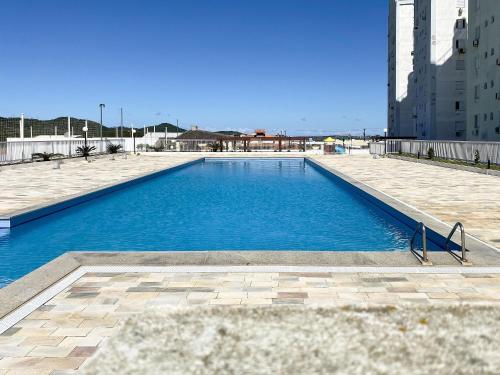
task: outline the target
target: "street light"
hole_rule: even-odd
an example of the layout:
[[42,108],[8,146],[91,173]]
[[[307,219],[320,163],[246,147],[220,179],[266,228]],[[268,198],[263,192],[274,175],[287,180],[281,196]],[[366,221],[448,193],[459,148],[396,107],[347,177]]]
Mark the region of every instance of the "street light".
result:
[[135,137],[136,129],[132,128],[131,133],[132,131],[133,143],[133,153],[136,154],[136,150]]
[[384,154],[387,154],[387,135],[388,129],[386,128],[384,128]]
[[103,134],[102,130],[103,124],[103,108],[105,108],[105,104],[99,104],[100,110],[100,134],[101,142],[103,139]]
[[[85,136],[84,145],[86,149],[87,147],[87,138],[88,126],[88,122],[89,121],[85,120],[85,125],[82,129],[82,130],[84,133],[84,138]],[[87,160],[87,156],[85,156],[86,161]]]

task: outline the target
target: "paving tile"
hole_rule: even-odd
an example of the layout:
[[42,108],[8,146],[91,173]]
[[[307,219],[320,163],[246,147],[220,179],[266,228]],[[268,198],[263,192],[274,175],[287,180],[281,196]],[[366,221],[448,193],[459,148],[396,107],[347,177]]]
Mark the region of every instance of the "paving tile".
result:
[[59,346],[56,347],[52,346],[38,346],[29,352],[28,356],[33,357],[42,357],[61,358],[66,357],[73,349],[73,347],[69,347]]
[[89,357],[93,355],[96,351],[97,350],[97,346],[78,346],[73,349],[69,355],[71,357]]
[[65,338],[60,342],[60,346],[69,347],[75,347],[79,346],[84,347],[90,347],[99,345],[103,340],[104,336],[98,337],[100,336],[94,336],[78,337],[70,336]]
[[3,332],[0,336],[12,336],[18,332],[23,328],[21,327],[11,327]]
[[292,298],[299,299],[303,299],[308,298],[308,294],[303,292],[278,292],[278,294],[277,298],[279,299]]
[[37,336],[33,337],[27,337],[22,341],[22,345],[31,346],[56,346],[60,344],[63,340],[65,338],[61,336]]
[[55,330],[52,334],[54,336],[86,336],[91,330],[91,328],[83,327],[85,328],[59,328]]
[[280,305],[284,304],[286,305],[288,304],[293,305],[300,304],[304,304],[304,299],[296,298],[273,298],[272,300],[272,304]]
[[24,357],[35,347],[31,346],[17,346],[1,345],[0,348],[0,358],[3,357]]
[[241,304],[241,299],[235,298],[230,298],[232,299],[227,298],[225,299],[214,299],[210,301],[210,304],[213,305],[237,305]]

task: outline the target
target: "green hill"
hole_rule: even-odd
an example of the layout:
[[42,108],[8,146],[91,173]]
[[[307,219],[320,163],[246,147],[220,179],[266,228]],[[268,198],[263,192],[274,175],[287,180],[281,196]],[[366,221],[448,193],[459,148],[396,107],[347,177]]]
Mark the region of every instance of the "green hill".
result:
[[[24,123],[24,135],[26,139],[32,135],[34,137],[41,135],[63,135],[67,133],[67,117],[60,117],[50,120],[44,120],[25,118]],[[0,142],[5,140],[10,137],[16,138],[20,136],[19,122],[21,118],[10,118],[0,117]],[[119,126],[115,127],[102,126],[102,137],[114,137],[118,136],[131,137],[131,128],[123,126],[123,133]],[[169,123],[160,123],[162,124],[147,126],[148,132],[153,132],[154,128],[158,132],[164,132],[166,127],[169,132],[175,132],[182,133],[186,130]],[[72,134],[76,135],[83,136],[83,128],[85,124],[85,120],[71,117],[70,120]],[[88,137],[100,137],[100,124],[94,121],[88,120]],[[143,137],[144,128],[137,128],[136,137]]]

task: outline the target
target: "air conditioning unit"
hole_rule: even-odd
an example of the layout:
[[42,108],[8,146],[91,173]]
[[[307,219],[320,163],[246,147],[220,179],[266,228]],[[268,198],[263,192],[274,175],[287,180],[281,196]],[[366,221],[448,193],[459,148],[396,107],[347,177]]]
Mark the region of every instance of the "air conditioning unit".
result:
[[479,45],[479,39],[475,39],[474,41],[473,39],[473,45],[474,47],[478,47]]
[[459,48],[459,54],[465,54],[466,53],[466,49],[464,48]]

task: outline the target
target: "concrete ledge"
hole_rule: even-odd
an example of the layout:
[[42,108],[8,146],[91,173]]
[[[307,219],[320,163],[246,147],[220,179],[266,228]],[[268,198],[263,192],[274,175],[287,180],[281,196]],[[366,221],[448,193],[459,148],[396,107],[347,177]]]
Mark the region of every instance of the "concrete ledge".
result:
[[80,267],[80,263],[72,255],[67,253],[60,256],[10,284],[0,289],[0,318],[1,318],[30,300],[49,287],[73,271]]
[[[331,266],[392,267],[399,268],[421,266],[416,258],[409,252],[368,252],[289,251],[167,251],[165,252],[72,252],[64,254],[20,279],[0,290],[0,319],[6,315],[30,300],[65,276],[83,266],[114,266],[118,265],[139,266],[156,266],[193,265],[216,266],[301,266]],[[463,269],[450,255],[444,252],[433,252],[429,255],[436,266],[452,266],[458,269]],[[496,255],[482,264],[476,261],[474,265],[500,265],[500,257]]]
[[496,170],[479,168],[473,166],[469,166],[449,163],[441,162],[432,160],[424,159],[420,159],[402,156],[392,154],[388,154],[387,157],[389,158],[406,161],[422,164],[437,166],[452,169],[466,171],[476,173],[489,175],[496,176],[500,176],[500,171]]

